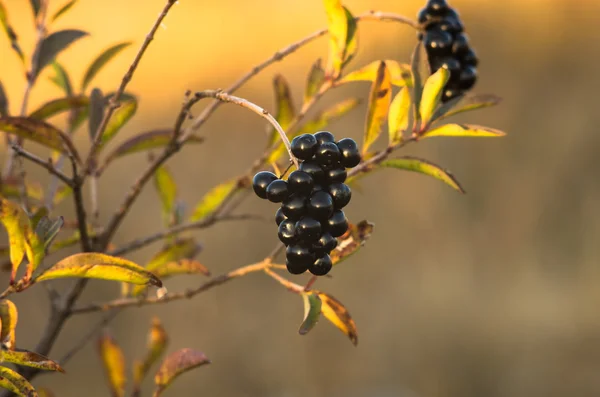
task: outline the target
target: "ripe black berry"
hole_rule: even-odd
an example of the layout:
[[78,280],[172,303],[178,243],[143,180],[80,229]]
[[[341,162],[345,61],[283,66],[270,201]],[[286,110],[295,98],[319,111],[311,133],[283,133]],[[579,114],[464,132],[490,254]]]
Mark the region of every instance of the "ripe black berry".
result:
[[333,199],[334,209],[340,209],[346,206],[350,202],[351,198],[351,190],[346,184],[342,183],[334,183],[329,186],[329,193]]
[[426,7],[424,7],[418,12],[417,16],[418,22],[422,24],[434,18],[434,17],[430,10]]
[[305,242],[313,242],[318,240],[321,236],[321,229],[322,231],[321,223],[313,218],[309,217],[305,217],[298,221],[295,225],[296,235],[299,240]]
[[313,193],[309,198],[307,205],[307,213],[312,217],[319,220],[324,220],[328,218],[332,215],[334,208],[334,203],[331,195],[325,191],[321,190]]
[[324,171],[318,164],[311,160],[312,161],[305,161],[300,165],[299,169],[309,174],[312,178],[315,184],[321,183],[325,181],[325,175]]
[[315,154],[315,158],[318,164],[324,166],[332,165],[336,163],[340,160],[341,154],[339,149],[337,145],[333,142],[325,142],[319,146]]
[[328,254],[324,254],[324,255],[316,260],[313,265],[308,268],[310,273],[316,276],[323,276],[329,273],[333,266],[331,258]]
[[281,210],[284,216],[292,220],[297,220],[306,215],[306,206],[307,196],[298,193],[292,195],[282,202]]
[[446,0],[429,0],[427,3],[426,7],[432,14],[437,15],[441,15],[445,14],[448,10],[448,5]]
[[294,275],[298,275],[302,274],[308,270],[309,265],[303,262],[292,261],[286,260],[286,267],[289,273],[293,274]]
[[347,176],[347,171],[342,167],[338,168],[334,168],[326,171],[326,181],[331,184],[332,183],[342,183],[346,180]]
[[291,148],[292,154],[296,157],[301,160],[308,160],[313,156],[318,145],[317,139],[313,135],[309,134],[303,134],[294,138],[291,143]]
[[461,33],[457,35],[456,34],[452,48],[452,52],[454,55],[461,56],[466,53],[469,49],[469,42],[468,37],[466,33]]
[[289,245],[286,250],[286,259],[288,263],[304,265],[306,268],[311,265],[315,261],[315,257],[308,247],[304,245],[297,244],[295,245]]
[[275,220],[278,227],[281,223],[282,222],[287,219],[287,217],[283,212],[281,206],[277,211],[275,216]]
[[332,250],[336,248],[338,243],[336,238],[335,238],[328,232],[324,232],[321,236],[312,246],[313,251],[317,254],[322,254],[331,252]]
[[253,179],[252,185],[254,191],[257,196],[263,199],[267,198],[266,190],[270,183],[279,178],[273,173],[266,171],[261,171],[256,174]]
[[347,231],[348,227],[348,222],[343,211],[339,210],[335,210],[331,217],[327,221],[327,231],[334,237],[339,237],[343,235]]
[[313,179],[310,174],[300,170],[292,171],[287,180],[289,188],[292,193],[310,193],[313,187],[314,183]]
[[459,88],[466,91],[472,88],[476,82],[477,78],[477,72],[475,67],[471,66],[466,66],[461,72],[459,78]]
[[466,53],[464,53],[460,60],[463,65],[472,66],[476,67],[479,63],[476,54],[472,48],[469,48]]
[[341,154],[341,162],[344,167],[349,168],[354,167],[360,163],[361,159],[360,152],[356,143],[353,139],[349,138],[345,138],[336,143],[339,149]]
[[326,142],[332,142],[336,141],[334,135],[327,131],[322,131],[315,133],[314,136],[316,139],[319,145],[320,145]]
[[294,243],[297,239],[296,234],[295,223],[289,219],[282,222],[279,226],[278,230],[278,234],[279,240],[287,246]]
[[278,179],[269,184],[266,190],[268,200],[276,203],[281,202],[286,199],[289,195],[288,185],[286,181]]
[[423,39],[424,45],[428,54],[430,57],[435,56],[442,56],[450,54],[453,41],[453,37],[450,33],[437,29],[432,29],[425,33]]
[[463,24],[459,19],[452,17],[445,17],[438,26],[440,30],[447,32],[453,35],[453,36],[459,33],[463,32],[464,28]]

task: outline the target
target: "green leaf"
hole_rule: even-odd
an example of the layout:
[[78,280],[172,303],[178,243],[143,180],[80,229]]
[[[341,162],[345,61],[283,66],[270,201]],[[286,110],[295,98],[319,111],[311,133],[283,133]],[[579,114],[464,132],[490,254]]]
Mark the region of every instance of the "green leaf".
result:
[[354,58],[358,50],[358,25],[356,19],[345,5],[344,9],[347,21],[347,32],[346,39],[345,48],[342,65],[342,69],[347,66],[350,61]]
[[103,145],[113,138],[126,123],[133,117],[137,110],[138,103],[136,99],[122,103],[121,105],[113,114],[109,121],[105,130],[102,137],[102,143]]
[[358,340],[357,329],[354,321],[343,304],[332,296],[319,291],[313,291],[313,293],[318,295],[322,303],[321,308],[321,312],[326,319],[328,320],[347,336],[356,347]]
[[304,305],[304,318],[299,330],[299,335],[305,335],[315,326],[319,319],[321,312],[321,308],[322,304],[319,296],[311,291],[312,292],[306,292],[300,293],[303,299]]
[[136,360],[134,363],[133,379],[134,387],[133,385],[134,391],[133,395],[139,394],[142,382],[152,365],[154,365],[164,353],[168,344],[168,336],[160,321],[157,317],[154,316],[147,340],[147,349],[145,357],[141,360]]
[[413,85],[412,95],[412,99],[414,106],[414,112],[415,122],[419,128],[421,123],[419,108],[421,107],[421,99],[423,90],[422,81],[421,75],[419,69],[421,61],[422,43],[421,41],[418,41],[416,46],[413,52],[411,60],[411,78]]
[[0,366],[0,386],[12,392],[20,397],[39,397],[33,386],[22,376],[15,371],[11,369],[6,367]]
[[[283,76],[278,74],[274,77],[273,82],[276,104],[276,119],[285,132],[295,118],[296,112],[292,99],[289,86],[287,82]],[[271,128],[268,147],[270,147],[278,141],[279,135],[275,129]]]
[[18,320],[18,310],[15,304],[9,300],[5,299],[0,301],[0,317],[1,323],[0,342],[9,350],[14,350],[16,336],[15,331]]
[[[349,73],[336,82],[336,87],[350,82],[363,81],[374,82],[377,77],[377,72],[382,61],[378,60],[379,61],[374,61],[354,71]],[[411,69],[410,65],[400,63],[394,60],[384,60],[390,74],[391,84],[398,87],[403,87],[407,85],[407,83],[411,83]]]
[[108,62],[113,58],[120,52],[132,44],[131,42],[121,42],[123,43],[116,44],[104,50],[91,64],[88,68],[85,74],[81,84],[81,91],[84,92],[90,83],[93,79]]
[[162,287],[162,282],[156,276],[142,267],[128,260],[104,254],[96,253],[78,253],[70,256],[60,261],[35,278],[36,282],[53,279],[62,278],[91,278],[118,281],[141,285],[146,284]]
[[34,19],[37,18],[38,15],[41,7],[41,0],[30,0],[30,4],[33,12]]
[[391,80],[389,72],[384,61],[381,61],[378,70],[376,79],[373,83],[371,88],[368,113],[366,123],[363,150],[363,154],[367,153],[370,146],[376,141],[380,134],[382,125],[386,119],[390,106],[392,91]]
[[171,173],[167,167],[164,165],[157,169],[153,176],[154,186],[161,200],[163,217],[168,225],[174,208],[175,201],[177,198],[177,185]]
[[226,198],[236,190],[238,186],[237,179],[232,179],[215,187],[205,194],[201,200],[197,205],[191,217],[191,221],[198,221],[207,218],[220,208]]
[[304,103],[309,102],[319,91],[325,79],[325,72],[322,66],[322,61],[319,57],[312,66],[307,78],[304,95]]
[[52,125],[44,121],[25,117],[0,117],[0,130],[10,134],[14,134],[23,138],[40,144],[48,148],[65,153],[69,152],[67,151],[65,143],[70,143],[70,138],[61,131]]
[[161,364],[161,365],[154,378],[154,381],[156,386],[153,397],[159,397],[162,393],[177,377],[186,372],[193,369],[206,364],[210,364],[211,361],[206,357],[204,353],[189,348],[185,348],[172,353],[166,357]]
[[442,96],[444,87],[450,78],[450,72],[445,68],[439,68],[436,72],[427,78],[423,89],[421,101],[419,106],[419,110],[422,128],[426,128],[429,124],[430,120],[439,104]]
[[63,15],[73,7],[77,1],[78,0],[70,0],[53,15],[51,19],[51,22],[55,22],[57,19]]
[[446,112],[437,119],[438,120],[444,119],[460,113],[476,110],[493,106],[497,105],[501,102],[501,98],[497,96],[489,94],[482,94],[478,95],[474,95],[464,98],[460,101],[460,105],[458,105]]
[[74,42],[83,37],[88,35],[88,33],[77,29],[67,29],[55,32],[46,37],[41,43],[39,50],[38,57],[37,67],[32,74],[32,82],[36,79],[44,68],[54,60],[56,56]]
[[408,130],[412,122],[412,107],[410,91],[409,87],[401,87],[401,89],[391,102],[388,117],[388,121],[389,143],[393,145],[402,141],[403,137],[403,132]]
[[466,193],[462,187],[452,174],[447,170],[445,170],[434,164],[422,159],[407,156],[395,159],[385,160],[379,164],[380,166],[386,168],[394,168],[421,173],[435,178],[445,183],[461,193]]
[[61,229],[64,224],[64,219],[61,215],[59,218],[53,221],[46,217],[42,217],[36,226],[34,226],[36,235],[38,235],[44,246],[44,250],[48,249]]
[[146,269],[153,272],[166,264],[184,259],[192,259],[201,251],[201,247],[194,238],[178,239],[162,248],[158,253],[153,256],[146,266]]
[[507,134],[502,131],[483,126],[464,124],[446,124],[425,132],[422,136],[422,138],[426,138],[438,136],[455,137],[502,137]]
[[1,1],[0,4],[0,24],[3,28],[14,51],[15,51],[22,62],[25,66],[25,58],[22,50],[18,42],[18,38],[14,30],[10,24],[8,20],[8,15],[5,7]]
[[[168,128],[166,129],[158,129],[144,132],[126,140],[118,146],[106,157],[105,166],[114,160],[123,156],[134,153],[160,148],[168,145],[172,141],[173,135],[173,129]],[[192,135],[186,143],[203,143],[205,138],[193,135]]]
[[107,102],[100,89],[95,87],[91,92],[90,96],[88,112],[88,129],[90,140],[93,141],[96,134],[104,116],[105,107]]
[[373,231],[374,224],[364,220],[355,225],[350,224],[347,232],[339,238],[337,246],[330,254],[333,265],[336,265],[345,260],[359,250],[366,242],[370,237]]
[[346,49],[348,33],[348,25],[346,11],[340,0],[324,0],[325,9],[327,16],[329,32],[329,54],[327,70],[327,76],[334,80],[338,78],[341,72],[344,60]]
[[113,337],[107,333],[104,333],[99,339],[97,344],[98,352],[100,356],[111,393],[112,397],[124,397],[125,393],[126,377],[125,361],[123,352],[121,348]]
[[4,362],[8,362],[20,365],[44,370],[61,372],[64,373],[64,369],[56,362],[44,356],[34,352],[20,349],[13,350],[3,350],[0,354]]
[[67,96],[72,96],[73,94],[72,86],[71,81],[67,72],[61,64],[56,61],[51,63],[55,73],[56,74],[49,79],[56,85],[64,91]]
[[11,281],[14,281],[18,269],[26,254],[26,236],[29,234],[30,228],[29,220],[25,212],[20,205],[0,197],[0,220],[3,224],[7,232],[10,248],[10,256],[12,267]]
[[43,120],[54,116],[62,112],[83,108],[88,106],[90,101],[88,97],[82,95],[78,96],[69,96],[52,100],[47,102],[31,113],[29,117],[38,120]]
[[1,81],[0,82],[0,117],[4,116],[8,116],[9,110],[9,105],[8,98],[5,91],[4,87]]

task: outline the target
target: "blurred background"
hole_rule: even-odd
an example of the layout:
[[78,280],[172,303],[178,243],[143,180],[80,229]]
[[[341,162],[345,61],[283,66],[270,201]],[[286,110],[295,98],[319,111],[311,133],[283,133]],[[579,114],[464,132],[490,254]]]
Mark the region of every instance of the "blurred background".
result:
[[[598,157],[600,114],[597,103],[599,47],[600,2],[593,0],[453,0],[450,4],[458,8],[481,61],[477,93],[494,93],[505,99],[500,106],[462,115],[454,120],[502,129],[510,135],[502,139],[435,138],[407,148],[405,154],[417,154],[451,169],[469,193],[463,196],[430,177],[388,170],[365,179],[347,212],[351,220],[369,219],[377,228],[365,248],[332,272],[334,278],[320,280],[316,286],[344,302],[358,325],[359,343],[356,348],[325,319],[305,338],[296,333],[302,317],[302,300],[262,274],[251,275],[186,301],[126,311],[110,327],[131,361],[143,353],[151,316],[158,315],[171,337],[170,351],[187,346],[205,351],[214,364],[184,375],[165,394],[170,396],[485,397],[598,396],[600,392],[600,267],[600,186]],[[181,0],[169,15],[127,89],[141,97],[138,113],[117,138],[118,142],[149,128],[171,126],[186,91],[225,87],[276,51],[326,25],[322,1],[227,0],[207,2]],[[207,143],[187,148],[168,163],[190,208],[216,183],[240,174],[262,151],[266,141],[264,120],[236,106],[224,105],[200,131]],[[114,91],[165,0],[80,1],[53,29],[80,28],[92,33],[59,56],[77,83],[90,62],[103,49],[124,39],[135,42],[94,80],[103,91]],[[227,222],[196,233],[205,248],[198,258],[216,274],[263,259],[278,241],[272,219],[276,206],[251,198],[238,211],[266,216],[270,221]],[[321,38],[254,78],[236,93],[273,111],[272,77],[280,72],[289,80],[299,108],[307,72],[316,58],[327,56],[327,39]],[[381,58],[408,62],[416,34],[404,24],[360,22],[360,51],[350,70]],[[67,365],[68,375],[39,376],[34,383],[50,387],[61,397],[108,395],[94,341]],[[101,220],[106,220],[147,161],[143,154],[115,162],[100,184]],[[40,286],[14,298],[21,311],[17,335],[18,347],[33,349],[47,320],[47,294]],[[117,244],[162,228],[160,203],[149,184],[115,238]],[[12,113],[18,112],[24,86],[20,65],[4,35],[0,35],[0,77],[10,97]],[[29,1],[4,1],[26,53],[30,54],[35,38]],[[414,17],[425,1],[345,0],[354,15],[374,8]],[[95,313],[71,319],[50,356],[57,359],[101,317]],[[360,139],[367,107],[363,104],[329,128],[337,135]],[[91,282],[81,303],[112,299],[120,293],[116,282]],[[369,83],[355,83],[326,94],[317,110],[348,96],[367,98]],[[48,80],[48,69],[31,94],[30,109],[61,94]],[[202,275],[168,281],[171,292],[202,283]],[[129,257],[143,263],[161,246],[156,245]],[[29,176],[45,182],[48,175],[28,165]],[[77,135],[77,146],[88,147],[85,127]],[[56,212],[71,217],[72,209],[65,203]],[[61,2],[51,1],[51,11],[60,8]]]

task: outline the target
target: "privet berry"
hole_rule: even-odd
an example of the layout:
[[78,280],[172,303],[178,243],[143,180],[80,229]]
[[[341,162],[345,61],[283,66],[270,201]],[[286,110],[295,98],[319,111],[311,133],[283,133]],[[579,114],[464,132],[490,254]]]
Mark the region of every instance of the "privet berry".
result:
[[[291,151],[301,162],[298,170],[291,172],[286,181],[278,178],[271,172],[263,171],[256,174],[253,180],[253,189],[258,197],[282,204],[275,214],[279,240],[286,245],[286,268],[292,274],[302,274],[308,270],[314,275],[321,276],[327,274],[332,268],[330,252],[336,248],[338,243],[336,238],[341,236],[348,230],[348,222],[342,209],[351,201],[351,190],[345,183],[347,176],[346,169],[357,166],[361,160],[360,150],[354,140],[346,138],[336,142],[332,133],[325,131],[319,131],[313,135],[303,134],[295,137],[291,143]],[[463,50],[463,55],[469,54]]]

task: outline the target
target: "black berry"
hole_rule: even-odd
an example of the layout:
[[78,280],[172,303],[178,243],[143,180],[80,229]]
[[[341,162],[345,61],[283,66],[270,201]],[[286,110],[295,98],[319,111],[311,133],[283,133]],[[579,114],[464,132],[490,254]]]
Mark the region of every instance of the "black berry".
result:
[[437,27],[441,30],[447,32],[454,36],[459,33],[463,32],[464,28],[463,24],[460,20],[453,17],[445,17]]
[[327,131],[322,131],[315,133],[314,136],[318,143],[320,145],[326,142],[334,142],[335,138],[333,134]]
[[342,183],[346,180],[347,176],[347,172],[344,167],[340,167],[338,168],[334,168],[326,171],[326,179],[328,183]]
[[324,171],[318,164],[313,161],[304,161],[300,166],[300,170],[305,172],[309,174],[312,178],[315,184],[321,183],[325,181],[325,175]]
[[469,42],[468,37],[466,33],[461,33],[457,35],[456,34],[452,47],[452,53],[457,56],[461,56],[466,53],[469,49]]
[[327,221],[327,231],[334,237],[339,237],[343,235],[347,231],[348,227],[348,222],[343,211],[339,210],[335,210],[331,217]]
[[328,253],[337,247],[337,239],[332,236],[329,232],[324,232],[321,236],[312,246],[313,251],[318,254]]
[[339,149],[341,154],[341,162],[344,167],[349,168],[354,167],[360,163],[361,159],[360,152],[356,143],[353,139],[349,138],[345,138],[336,143]]
[[297,245],[289,245],[286,250],[286,259],[288,263],[304,265],[307,269],[315,260],[315,256],[306,245],[295,244]]
[[315,158],[318,164],[322,166],[326,166],[334,164],[339,161],[341,156],[340,151],[336,144],[333,142],[325,142],[319,146],[315,154]]
[[281,223],[282,222],[287,219],[287,217],[283,212],[282,208],[280,207],[277,211],[275,216],[275,220],[278,227]]
[[286,199],[289,195],[288,185],[286,181],[278,179],[269,184],[266,190],[268,200],[276,203],[281,202]]
[[255,194],[259,197],[263,199],[267,199],[267,194],[266,190],[270,183],[279,178],[273,173],[266,171],[261,171],[256,174],[253,179],[252,184]]
[[279,240],[287,246],[288,245],[293,244],[296,240],[296,234],[295,223],[289,219],[282,222],[279,226],[278,230],[278,234]]
[[289,188],[292,193],[310,193],[313,187],[314,183],[313,179],[310,174],[300,170],[292,171],[287,180]]
[[331,195],[325,191],[321,190],[313,193],[309,198],[307,205],[307,213],[312,217],[319,220],[324,220],[328,218],[332,215],[334,207],[334,203]]
[[303,262],[297,262],[286,260],[286,267],[289,273],[295,275],[299,275],[305,273],[308,269],[309,265],[308,265]]
[[459,78],[459,88],[465,91],[471,89],[475,85],[477,78],[477,71],[475,67],[471,66],[466,66],[461,72]]
[[479,62],[477,57],[476,54],[472,48],[469,48],[463,55],[460,60],[463,65],[473,66],[475,67],[477,66]]
[[309,134],[303,134],[294,138],[291,143],[291,148],[292,154],[296,157],[301,160],[308,160],[313,156],[318,145],[317,139],[313,135]]
[[321,223],[315,219],[310,217],[305,217],[298,221],[295,225],[296,235],[299,240],[305,242],[313,242],[318,240],[321,236],[321,229],[322,231]]
[[306,215],[306,206],[307,196],[300,194],[294,194],[285,200],[284,200],[282,204],[281,210],[284,216],[292,220],[297,220]]
[[333,266],[331,258],[328,254],[324,254],[324,255],[317,259],[312,266],[311,265],[308,269],[310,273],[316,276],[323,276],[329,273]]
[[433,56],[442,56],[450,54],[453,41],[453,37],[450,33],[437,29],[433,29],[425,32],[423,39],[424,45],[428,54],[430,58]]
[[427,3],[426,8],[434,15],[443,15],[447,12],[449,8],[446,0],[429,0]]
[[334,183],[329,186],[329,193],[333,200],[333,204],[335,209],[340,209],[346,206],[350,202],[351,198],[351,190],[346,184],[342,183]]
[[417,16],[418,22],[422,24],[431,20],[435,17],[427,7],[423,7],[418,13]]

